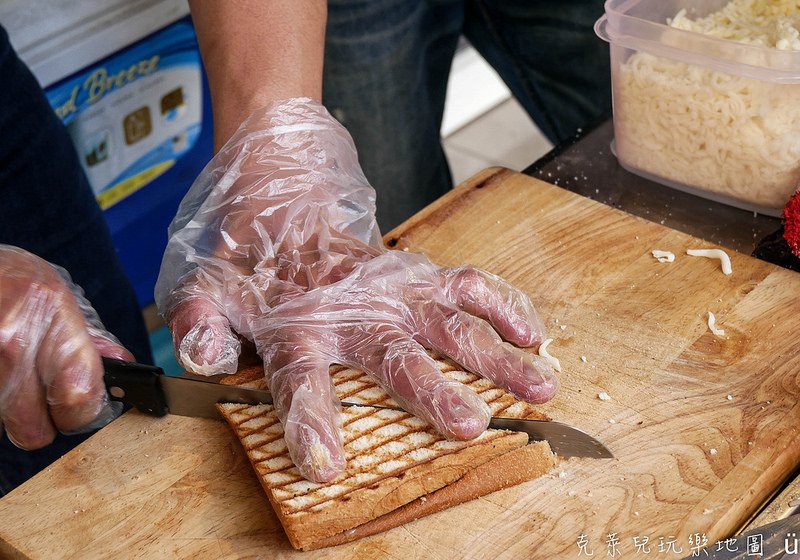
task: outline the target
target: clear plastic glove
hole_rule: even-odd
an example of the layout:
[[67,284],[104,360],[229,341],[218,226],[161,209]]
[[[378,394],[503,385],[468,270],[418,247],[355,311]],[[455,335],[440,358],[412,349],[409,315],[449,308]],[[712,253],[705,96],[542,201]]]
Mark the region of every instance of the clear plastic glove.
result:
[[424,349],[432,348],[526,400],[541,403],[553,397],[558,384],[550,364],[542,358],[513,346],[537,346],[543,339],[542,327],[527,296],[489,273],[471,268],[440,269],[423,255],[384,249],[374,217],[375,194],[362,173],[350,135],[320,104],[308,99],[293,99],[253,114],[204,170],[184,200],[170,229],[170,238],[156,289],[156,301],[172,329],[178,358],[187,369],[205,374],[234,373],[240,348],[236,333],[253,341],[264,362],[265,372],[292,459],[305,477],[315,481],[329,481],[344,469],[345,459],[339,427],[338,403],[330,382],[329,364],[338,363],[365,370],[406,409],[426,420],[450,439],[474,438],[486,428],[491,414],[483,400],[462,384],[446,380]]
[[0,244],[0,431],[4,425],[10,440],[20,448],[31,450],[40,448],[50,443],[58,431],[67,434],[84,432],[104,426],[118,415],[122,408],[120,403],[110,401],[106,393],[100,356],[129,360],[133,358],[103,326],[96,312],[85,298],[81,289],[72,283],[67,272],[19,248]]

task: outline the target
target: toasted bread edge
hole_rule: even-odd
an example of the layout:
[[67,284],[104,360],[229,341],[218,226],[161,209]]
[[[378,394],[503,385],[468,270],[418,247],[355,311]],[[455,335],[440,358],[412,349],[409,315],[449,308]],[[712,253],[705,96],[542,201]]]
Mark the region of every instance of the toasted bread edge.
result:
[[340,545],[392,529],[429,515],[496,491],[520,484],[544,475],[556,465],[557,460],[546,440],[517,448],[495,457],[479,465],[456,481],[379,517],[350,530],[303,545],[303,550],[312,550]]
[[402,507],[422,496],[429,495],[459,480],[485,463],[512,450],[526,447],[528,434],[513,432],[498,431],[497,437],[485,442],[476,442],[472,445],[412,467],[397,475],[387,477],[376,484],[361,488],[348,494],[347,501],[317,511],[311,510],[297,514],[278,514],[291,543],[298,548],[306,548],[323,539],[354,529]]

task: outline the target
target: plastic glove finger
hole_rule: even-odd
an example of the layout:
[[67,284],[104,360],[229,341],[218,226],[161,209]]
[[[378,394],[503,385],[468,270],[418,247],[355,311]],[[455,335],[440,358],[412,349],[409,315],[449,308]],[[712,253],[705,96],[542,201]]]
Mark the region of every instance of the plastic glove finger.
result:
[[58,310],[42,343],[37,356],[37,365],[46,394],[51,418],[58,430],[67,433],[75,433],[86,430],[88,426],[94,425],[100,415],[106,416],[109,401],[103,378],[103,370],[98,352],[82,321],[82,315],[76,305],[67,299]]
[[284,365],[276,370],[265,364],[270,389],[272,393],[276,410],[284,428],[284,436],[291,458],[304,477],[314,482],[328,482],[343,472],[346,462],[341,433],[341,417],[334,392],[331,385],[328,362],[308,353],[302,353],[292,349],[289,354],[285,353],[278,358]]
[[448,299],[466,312],[489,321],[504,339],[519,346],[536,347],[544,340],[544,328],[530,299],[526,294],[499,278],[485,271],[470,267],[443,270]]
[[90,334],[91,341],[101,356],[126,361],[135,361],[135,358],[132,353],[115,341],[109,340],[106,336],[98,334]]
[[39,449],[51,443],[56,435],[56,430],[48,414],[47,404],[44,387],[40,384],[36,375],[26,375],[20,377],[20,382],[14,391],[4,401],[4,405],[0,413],[0,418],[5,427],[8,438],[14,445],[22,449],[29,450]]
[[181,301],[171,311],[169,323],[173,338],[175,353],[181,365],[191,372],[204,375],[231,374],[237,372],[238,358],[241,351],[241,344],[238,338],[232,331],[228,319],[221,313],[217,304],[201,295],[195,295]]
[[[101,325],[100,329],[90,325],[88,329],[90,340],[100,356],[126,361],[136,361],[135,356],[128,350],[109,332]],[[68,434],[84,433],[101,428],[120,416],[123,410],[123,403],[111,400],[105,392],[104,381],[102,386],[104,391],[101,407],[93,420],[85,425],[70,429],[64,427],[59,430],[63,433]],[[86,310],[81,306],[85,316]]]
[[469,370],[479,374],[524,400],[533,403],[542,403],[552,399],[560,385],[551,364],[543,358],[504,342],[488,323],[468,313],[439,307],[422,320],[419,340],[454,360]]
[[86,433],[99,429],[107,425],[121,415],[124,409],[123,403],[118,401],[112,401],[108,396],[104,396],[103,403],[95,417],[91,422],[74,429],[60,429],[60,432],[67,435]]
[[[38,449],[47,445],[52,441],[56,433],[49,416],[45,390],[36,367],[37,352],[42,334],[39,329],[47,330],[48,326],[46,318],[36,326],[36,332],[25,333],[24,338],[20,332],[6,340],[0,353],[0,418],[5,427],[10,441],[19,448],[29,450]],[[19,303],[29,308],[31,302],[26,298]],[[31,317],[27,309],[20,314],[26,317]]]
[[378,327],[371,335],[367,344],[355,343],[349,353],[353,362],[373,375],[379,383],[403,408],[427,421],[448,439],[465,440],[475,438],[487,428],[491,415],[488,405],[467,386],[446,378],[422,346],[416,342],[406,333],[391,327]]

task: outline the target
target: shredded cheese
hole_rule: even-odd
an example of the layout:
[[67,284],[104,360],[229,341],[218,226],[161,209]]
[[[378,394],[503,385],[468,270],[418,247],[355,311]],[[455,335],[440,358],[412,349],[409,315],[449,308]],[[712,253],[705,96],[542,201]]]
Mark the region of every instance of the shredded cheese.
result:
[[695,20],[688,19],[686,9],[681,10],[675,17],[666,21],[670,26],[728,40],[780,50],[800,50],[800,34],[797,29],[800,25],[800,13],[797,8],[797,2],[793,0],[732,0],[721,9],[706,16]]
[[708,326],[710,330],[714,335],[719,336],[725,336],[725,330],[716,327],[716,319],[714,313],[708,310]]
[[657,249],[652,251],[653,257],[657,259],[661,263],[669,263],[674,262],[675,258],[675,254],[669,251],[657,250]]
[[[800,84],[781,84],[726,73],[637,51],[621,65],[615,77],[615,137],[617,153],[624,162],[633,167],[678,183],[735,198],[755,205],[782,208],[800,180]],[[800,12],[794,0],[732,0],[721,10],[691,21],[683,10],[666,23],[671,27],[729,40],[781,50],[800,51]]]
[[547,348],[554,339],[547,339],[542,342],[539,348],[539,355],[547,360],[551,363],[553,367],[556,371],[561,372],[561,368],[560,361],[556,358],[548,353]]
[[691,256],[697,256],[709,258],[715,258],[720,260],[722,272],[726,275],[730,275],[732,272],[732,267],[730,259],[725,251],[718,249],[701,249],[697,250],[689,249],[686,253]]

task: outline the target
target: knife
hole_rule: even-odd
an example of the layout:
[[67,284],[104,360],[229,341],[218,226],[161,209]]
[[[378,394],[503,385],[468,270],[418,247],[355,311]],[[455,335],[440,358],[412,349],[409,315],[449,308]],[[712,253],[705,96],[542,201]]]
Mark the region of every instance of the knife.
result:
[[[268,391],[222,384],[209,380],[186,375],[176,377],[164,375],[162,368],[102,357],[106,387],[111,399],[129,404],[145,413],[161,417],[168,413],[186,416],[221,419],[215,405],[219,403],[272,404],[272,396]],[[613,458],[611,451],[601,442],[587,433],[562,423],[550,421],[492,417],[489,428],[526,432],[530,441],[547,440],[554,452],[563,457]],[[355,403],[342,402],[342,406],[372,406]]]

